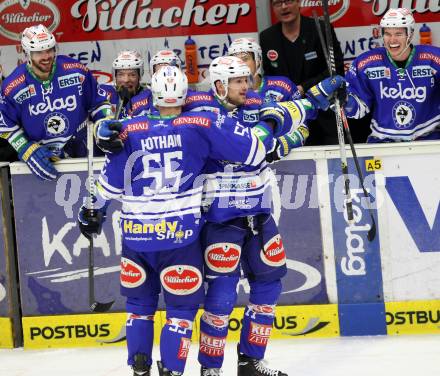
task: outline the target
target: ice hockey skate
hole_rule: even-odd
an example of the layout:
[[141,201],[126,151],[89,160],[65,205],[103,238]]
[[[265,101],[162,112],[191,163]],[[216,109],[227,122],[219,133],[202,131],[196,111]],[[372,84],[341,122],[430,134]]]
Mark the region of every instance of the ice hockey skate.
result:
[[239,345],[237,346],[238,360],[238,367],[237,376],[288,376],[287,374],[282,372],[278,370],[273,370],[269,368],[264,364],[264,360],[257,359],[249,357],[247,355],[240,353],[239,349]]

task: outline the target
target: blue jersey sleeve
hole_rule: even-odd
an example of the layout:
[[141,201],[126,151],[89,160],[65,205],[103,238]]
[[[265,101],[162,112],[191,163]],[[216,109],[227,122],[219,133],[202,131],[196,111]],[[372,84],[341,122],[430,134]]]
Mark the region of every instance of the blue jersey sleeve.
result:
[[[263,144],[252,129],[243,125],[235,119],[219,114],[202,114],[209,120],[209,127],[206,127],[206,132],[203,132],[210,146],[210,156],[212,159],[223,160],[251,165],[259,165],[265,158],[266,150]],[[192,113],[191,116],[197,116]]]
[[369,78],[365,69],[369,62],[377,60],[380,55],[368,52],[363,54],[354,60],[351,65],[345,76],[348,85],[347,92],[349,96],[348,105],[346,108],[347,116],[355,118],[361,118],[371,111],[374,104],[375,98],[374,90],[372,90],[369,84]]
[[89,69],[85,74],[85,81],[83,85],[83,88],[87,96],[87,104],[90,115],[91,120],[95,122],[100,119],[107,117],[112,116],[112,112],[111,105],[107,98],[107,93],[104,89],[100,87],[96,80]]

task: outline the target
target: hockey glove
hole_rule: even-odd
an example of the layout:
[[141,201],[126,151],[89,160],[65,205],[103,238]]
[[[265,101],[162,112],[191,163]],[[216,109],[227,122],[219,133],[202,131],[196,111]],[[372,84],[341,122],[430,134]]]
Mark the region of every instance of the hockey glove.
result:
[[103,151],[107,153],[117,153],[123,149],[123,141],[119,137],[120,132],[122,128],[122,123],[116,120],[107,119],[103,119],[98,121],[95,125],[95,132],[96,142],[99,148]]
[[296,125],[302,121],[302,114],[300,109],[299,109],[297,101],[288,101],[284,102],[279,102],[277,103],[273,102],[262,106],[260,110],[260,120],[273,125],[274,131],[273,129],[274,137],[278,137],[285,134],[290,132]]
[[26,163],[31,171],[40,179],[49,181],[56,180],[58,176],[58,172],[55,168],[50,160],[50,158],[55,156],[47,147],[40,145],[34,142],[28,142],[18,150],[17,149],[19,159]]
[[304,145],[309,135],[308,127],[303,123],[298,129],[290,133],[280,137],[276,139],[276,143],[275,148],[271,152],[266,155],[266,162],[271,163],[277,161],[285,157],[289,154],[292,149],[300,147]]
[[81,233],[89,240],[94,234],[99,234],[102,229],[102,225],[106,218],[106,209],[88,209],[84,204],[80,209],[78,215],[78,221]]
[[306,96],[312,104],[316,109],[324,110],[324,111],[328,109],[330,105],[330,100],[333,94],[341,87],[345,84],[345,79],[338,75],[325,79],[316,85],[312,87],[307,91]]

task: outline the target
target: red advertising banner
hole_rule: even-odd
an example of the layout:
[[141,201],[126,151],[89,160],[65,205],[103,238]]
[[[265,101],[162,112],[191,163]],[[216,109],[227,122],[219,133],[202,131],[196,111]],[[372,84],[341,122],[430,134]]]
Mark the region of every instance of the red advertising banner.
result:
[[143,38],[190,35],[205,35],[226,33],[237,33],[256,32],[257,26],[255,0],[99,0],[5,0],[0,3],[0,45],[11,45],[19,42],[21,32],[28,26],[40,23],[45,25],[54,32],[59,42],[70,42]]

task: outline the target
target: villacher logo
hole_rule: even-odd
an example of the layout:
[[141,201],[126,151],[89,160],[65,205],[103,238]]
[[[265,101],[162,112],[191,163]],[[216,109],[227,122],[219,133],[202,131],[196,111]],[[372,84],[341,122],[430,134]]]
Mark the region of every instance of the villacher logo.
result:
[[8,0],[0,2],[0,34],[9,39],[20,42],[21,32],[27,27],[38,24],[43,24],[51,31],[55,30],[58,26],[60,22],[60,14],[58,8],[51,1],[33,0]]

